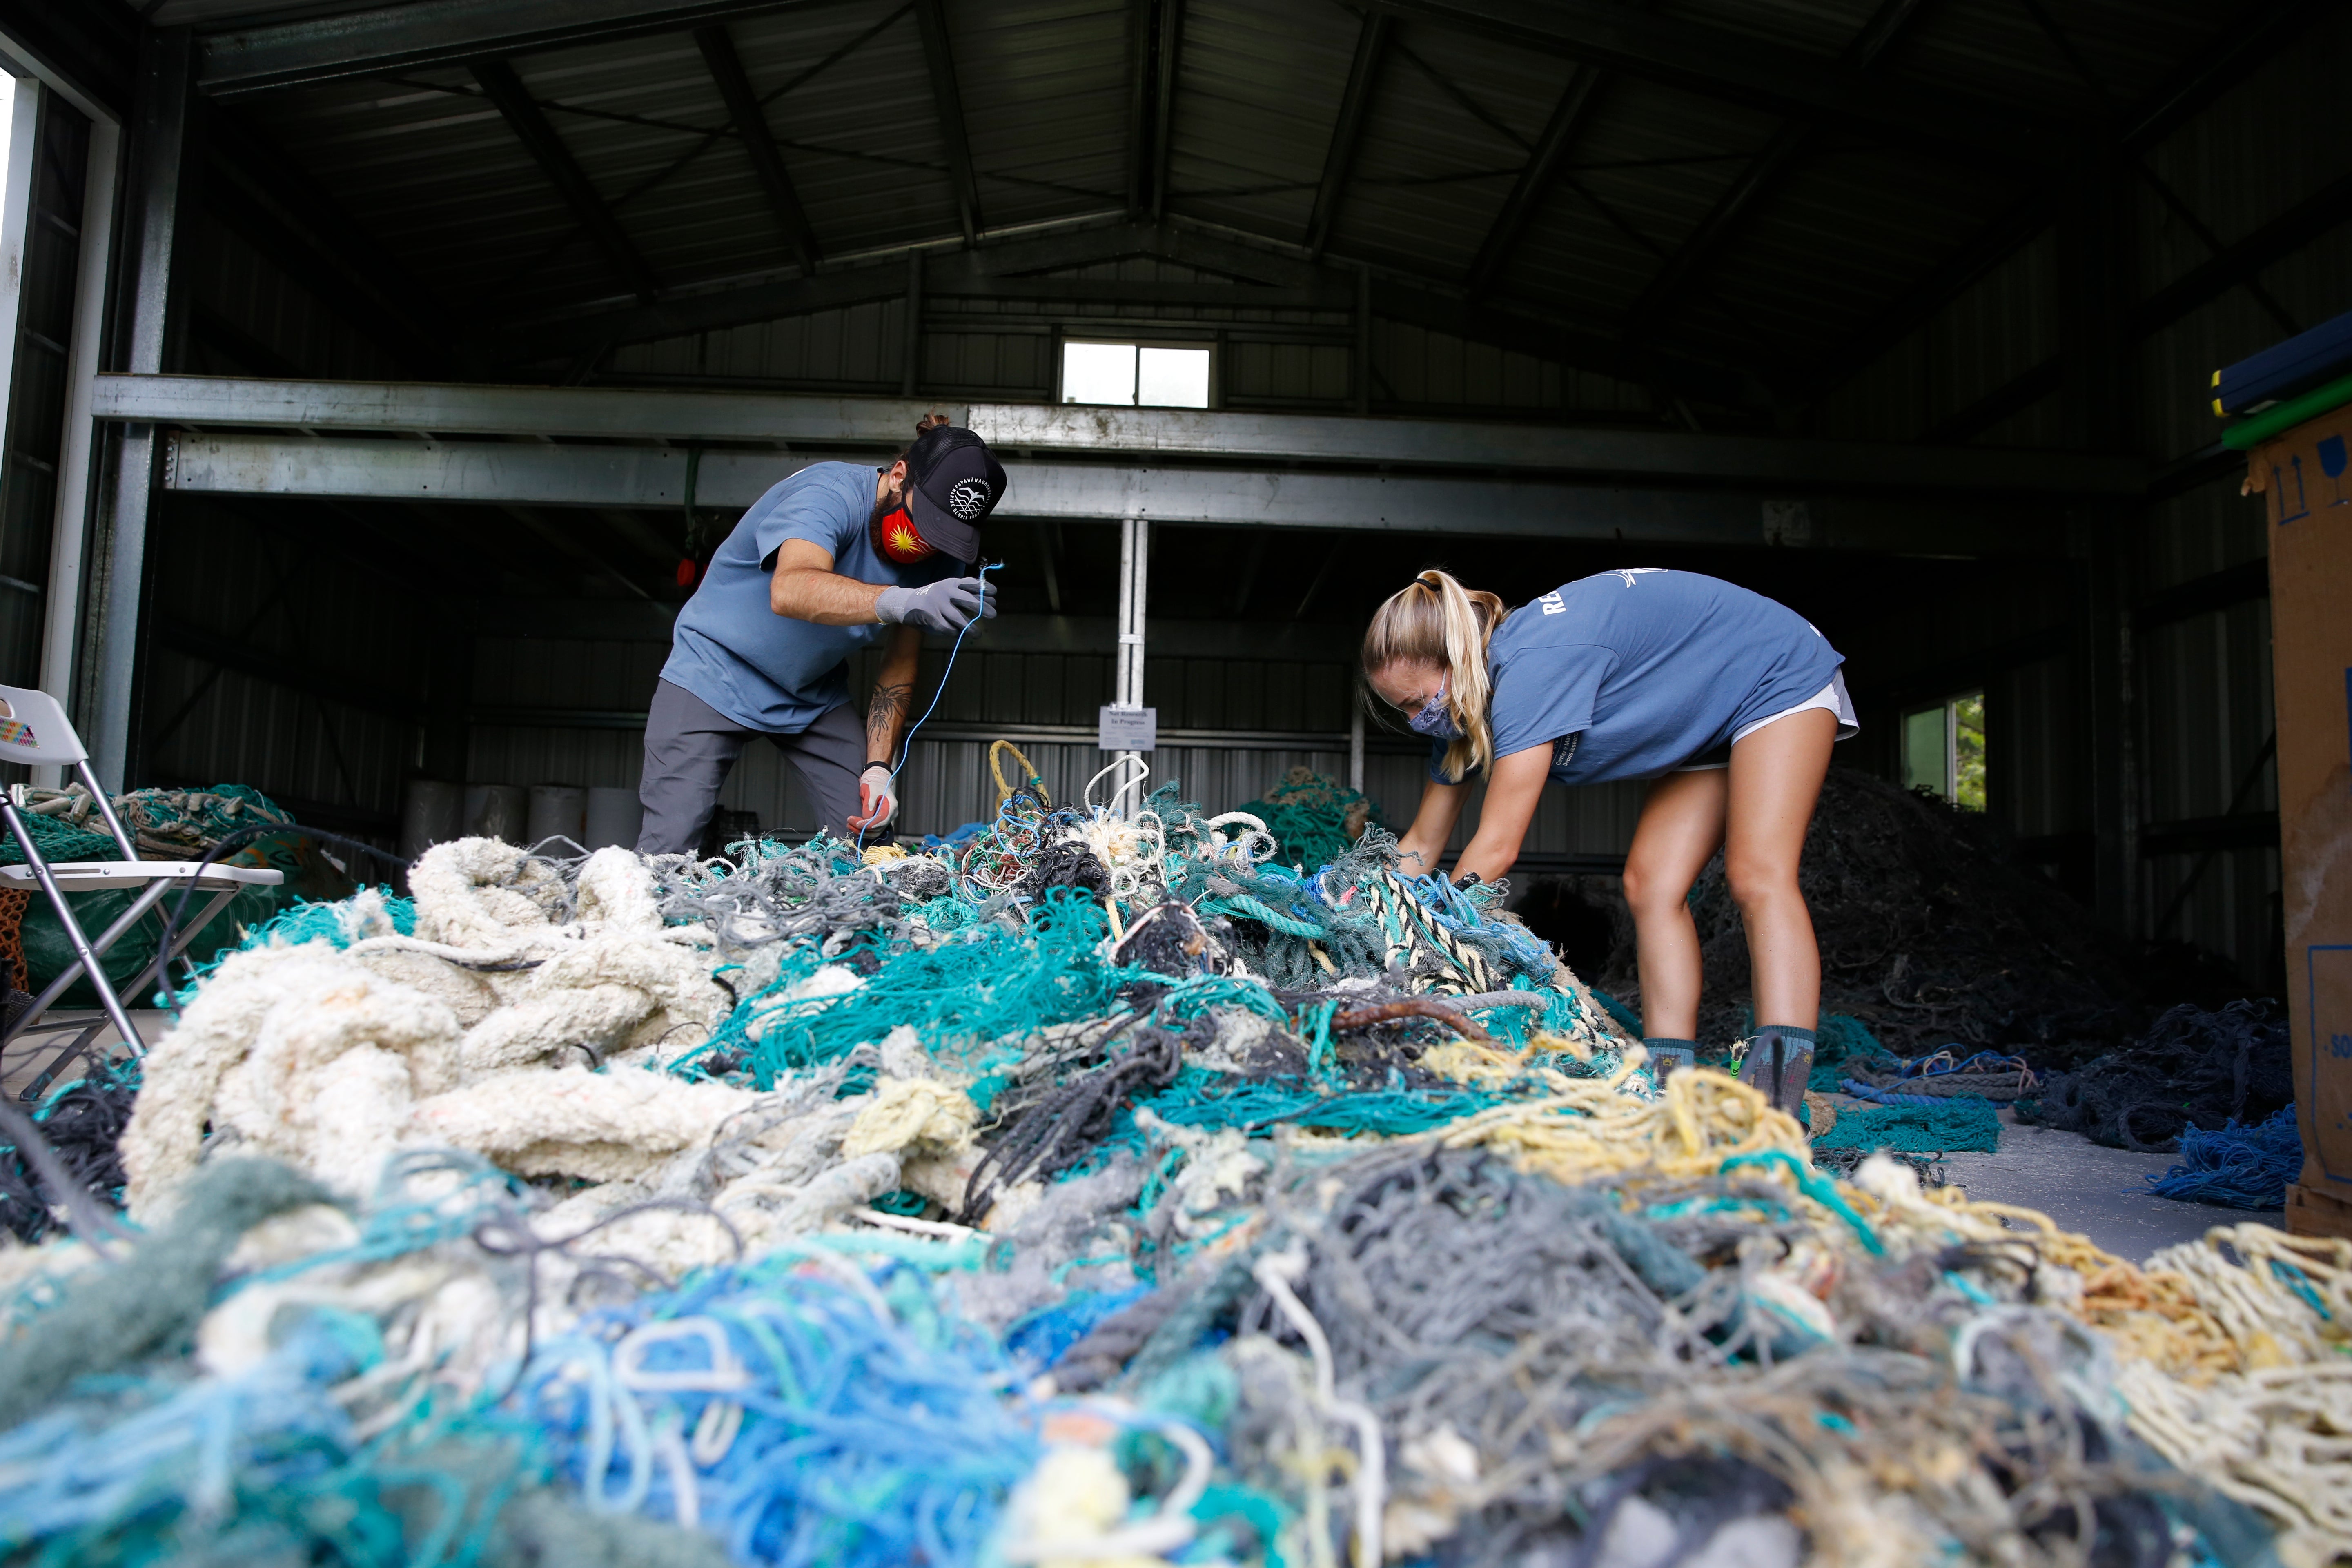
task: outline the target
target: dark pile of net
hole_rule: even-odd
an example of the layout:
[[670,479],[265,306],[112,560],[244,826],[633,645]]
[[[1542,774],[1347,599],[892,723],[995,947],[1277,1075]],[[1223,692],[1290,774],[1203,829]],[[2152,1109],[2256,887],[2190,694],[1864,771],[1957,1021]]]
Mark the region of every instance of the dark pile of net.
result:
[[[547,857],[478,839],[435,848],[413,872],[414,907],[375,893],[297,910],[199,979],[142,1070],[124,1215],[60,1179],[43,1245],[0,1253],[0,1542],[24,1562],[705,1564],[1719,1563],[2259,1564],[2352,1548],[2352,1455],[2289,1441],[2328,1422],[2352,1263],[2241,1228],[2145,1271],[2019,1212],[1974,1204],[1886,1158],[1816,1167],[1801,1127],[1720,1071],[1680,1071],[1661,1086],[1577,979],[1481,889],[1402,878],[1377,831],[1310,872],[1282,864],[1263,822],[1203,814],[1166,789],[1122,812],[1009,794],[983,830],[929,853],[745,842],[722,859]],[[362,1180],[352,1155],[390,1106],[414,1121]],[[21,1146],[45,1170],[61,1154],[27,1125]]]
[[[1960,811],[1927,793],[1908,791],[1850,768],[1831,768],[1807,837],[1799,879],[1815,925],[1822,960],[1822,1011],[1856,1016],[1895,1056],[1917,1058],[1950,1047],[2023,1055],[2037,1067],[2068,1067],[2111,1048],[2146,1025],[2152,985],[2148,960],[2137,947],[2105,932],[2099,922],[2047,881],[2020,868],[1981,814]],[[1705,984],[1699,1037],[1704,1045],[1725,1045],[1749,1033],[1750,968],[1746,934],[1718,854],[1696,880],[1690,900],[1702,944]],[[1530,900],[1560,909],[1525,909],[1532,924],[1548,932],[1564,920],[1603,918],[1588,942],[1607,946],[1590,978],[1612,994],[1637,995],[1632,923],[1612,879],[1580,878],[1571,888],[1535,887]]]
[[2021,1121],[2081,1133],[2102,1144],[2143,1152],[2179,1153],[2182,1160],[2151,1183],[2159,1195],[2251,1209],[2278,1208],[2303,1165],[2303,1142],[2295,1120],[2291,1038],[2285,1009],[2274,1002],[2249,1000],[2208,1012],[2187,1003],[2164,1012],[2140,1038],[2074,1071],[2053,1074],[2016,1108]]

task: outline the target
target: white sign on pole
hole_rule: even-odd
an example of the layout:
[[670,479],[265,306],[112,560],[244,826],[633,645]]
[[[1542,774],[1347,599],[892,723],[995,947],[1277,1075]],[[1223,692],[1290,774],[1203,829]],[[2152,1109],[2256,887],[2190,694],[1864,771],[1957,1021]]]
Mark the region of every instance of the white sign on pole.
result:
[[1156,747],[1156,708],[1136,708],[1105,705],[1098,710],[1098,746],[1105,751],[1139,752],[1151,751]]

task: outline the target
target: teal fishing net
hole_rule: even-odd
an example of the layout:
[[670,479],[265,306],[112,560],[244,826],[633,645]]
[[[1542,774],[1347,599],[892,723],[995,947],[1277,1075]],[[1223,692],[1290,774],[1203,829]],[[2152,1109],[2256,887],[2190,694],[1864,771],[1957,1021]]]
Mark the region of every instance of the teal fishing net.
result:
[[1276,859],[1296,868],[1317,868],[1334,862],[1360,839],[1367,827],[1382,827],[1375,805],[1360,793],[1304,766],[1297,766],[1261,797],[1235,808],[1262,819],[1276,844]]
[[[117,797],[113,804],[143,859],[197,859],[224,836],[245,828],[294,820],[259,791],[242,784],[221,784],[205,791],[143,789]],[[65,792],[37,791],[26,824],[45,859],[56,862],[121,859],[123,855],[79,784]],[[251,888],[239,892],[186,951],[191,961],[204,964],[239,944],[241,929],[264,925],[294,896],[289,889]],[[27,973],[17,979],[27,990],[37,990],[76,961],[73,946],[45,899],[36,896],[26,908],[21,929]],[[102,960],[108,977],[120,991],[153,961],[159,925],[152,916],[118,941]],[[92,936],[107,928],[131,905],[137,889],[68,894],[78,921]],[[233,856],[233,863],[270,866],[291,875],[302,867],[297,840],[266,837]],[[59,1001],[66,1007],[95,1007],[98,994],[86,981],[78,981]],[[12,835],[0,835],[0,863],[23,863],[23,852]]]
[[[715,1034],[701,1061],[705,1071],[746,1071],[761,1088],[772,1087],[780,1074],[835,1061],[863,1043],[878,1042],[899,1026],[911,1026],[940,1054],[1007,1038],[1026,1038],[1048,1026],[1067,1023],[1113,1010],[1124,975],[1099,952],[1108,927],[1098,906],[1064,891],[1030,909],[1019,926],[986,923],[929,949],[913,948],[881,958],[871,946],[853,945],[841,959],[827,959],[821,951],[793,955],[772,984],[741,1003]],[[819,973],[830,967],[845,974],[846,992],[819,983]]]
[[1889,1150],[1913,1153],[1995,1152],[1999,1147],[2000,1125],[1997,1110],[1990,1101],[1976,1097],[1958,1097],[1929,1105],[1904,1105],[1839,1110],[1835,1123],[1815,1142],[1821,1149]]

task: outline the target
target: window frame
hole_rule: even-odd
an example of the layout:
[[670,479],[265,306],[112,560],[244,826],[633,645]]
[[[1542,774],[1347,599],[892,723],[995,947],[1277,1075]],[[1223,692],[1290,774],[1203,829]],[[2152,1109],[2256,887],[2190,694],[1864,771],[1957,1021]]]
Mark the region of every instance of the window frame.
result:
[[[1958,797],[1960,766],[1958,710],[1961,704],[1973,700],[1981,709],[1987,697],[1983,687],[1973,687],[1948,694],[1938,701],[1916,701],[1904,705],[1896,713],[1897,770],[1905,788],[1927,787],[1956,809],[1990,810],[1990,800],[1982,806],[1963,805]],[[1940,712],[1942,722],[1940,784],[1915,778],[1910,752],[1911,727],[1914,720]]]
[[[1137,332],[1065,328],[1056,331],[1053,349],[1053,400],[1055,406],[1171,410],[1220,408],[1223,405],[1222,336],[1201,337],[1159,332]],[[1201,405],[1076,403],[1069,400],[1066,391],[1066,348],[1073,343],[1133,347],[1138,350],[1138,389],[1139,393],[1140,351],[1147,349],[1173,349],[1206,352],[1209,371],[1205,402]]]

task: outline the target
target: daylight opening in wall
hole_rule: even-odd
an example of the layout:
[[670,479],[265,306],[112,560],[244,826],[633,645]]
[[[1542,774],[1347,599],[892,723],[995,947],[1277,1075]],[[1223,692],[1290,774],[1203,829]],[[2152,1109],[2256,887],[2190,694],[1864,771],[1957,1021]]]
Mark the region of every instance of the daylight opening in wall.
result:
[[1208,348],[1171,348],[1124,343],[1070,342],[1064,344],[1062,398],[1063,403],[1132,406],[1208,407],[1210,392],[1211,352]]
[[1903,721],[1903,782],[1906,787],[1927,787],[1966,810],[1985,810],[1985,747],[1983,694],[1979,691],[1958,695],[1937,705],[1906,712]]
[[5,202],[10,194],[5,189],[6,175],[15,113],[15,97],[17,84],[15,78],[0,69],[0,202]]

